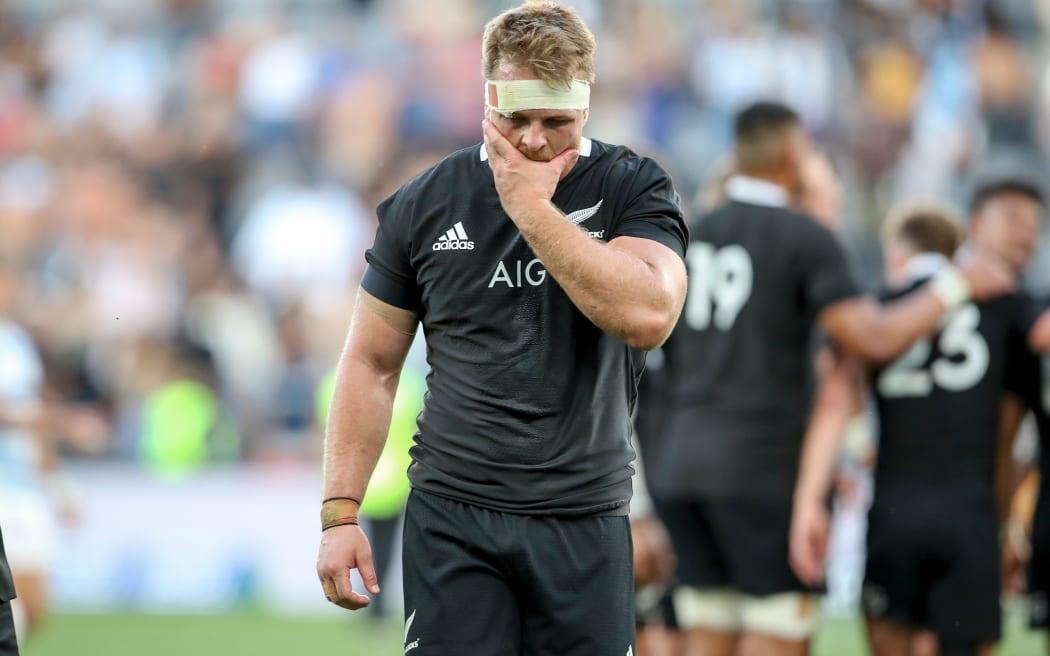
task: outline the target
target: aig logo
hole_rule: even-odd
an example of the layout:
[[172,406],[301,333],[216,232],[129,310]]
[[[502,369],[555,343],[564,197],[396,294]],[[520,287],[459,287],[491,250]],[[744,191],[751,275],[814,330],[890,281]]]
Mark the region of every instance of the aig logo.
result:
[[516,260],[510,269],[503,261],[499,262],[488,284],[488,288],[492,288],[497,284],[502,284],[510,288],[521,288],[526,284],[532,286],[539,286],[546,280],[547,273],[539,259],[533,259],[524,264],[522,260]]

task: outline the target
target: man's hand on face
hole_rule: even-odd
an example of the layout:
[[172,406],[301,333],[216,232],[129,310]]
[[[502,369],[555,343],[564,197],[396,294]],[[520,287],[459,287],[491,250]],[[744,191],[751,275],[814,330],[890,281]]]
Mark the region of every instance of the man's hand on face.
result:
[[529,159],[509,142],[489,120],[485,119],[483,123],[484,139],[488,160],[504,210],[516,222],[530,212],[549,203],[559,182],[578,160],[579,152],[576,148],[568,148],[546,162]]

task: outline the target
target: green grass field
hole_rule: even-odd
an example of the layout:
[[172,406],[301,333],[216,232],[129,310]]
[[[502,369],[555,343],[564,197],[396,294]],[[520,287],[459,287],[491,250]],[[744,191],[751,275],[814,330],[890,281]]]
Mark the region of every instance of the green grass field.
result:
[[[344,621],[298,619],[250,614],[235,614],[210,617],[131,615],[63,615],[55,617],[23,650],[23,656],[224,656],[238,655],[259,656],[310,656],[314,655],[371,656],[402,656],[401,631],[399,624],[372,625],[362,616]],[[818,656],[865,656],[868,652],[863,643],[860,624],[851,622],[827,622],[817,640],[815,652]],[[1011,625],[999,656],[1044,656],[1038,637]]]

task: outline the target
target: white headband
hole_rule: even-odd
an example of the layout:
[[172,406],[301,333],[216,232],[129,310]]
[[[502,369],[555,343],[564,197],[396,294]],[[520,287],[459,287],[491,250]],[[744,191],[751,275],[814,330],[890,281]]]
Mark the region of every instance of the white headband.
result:
[[553,86],[542,80],[487,80],[485,98],[486,106],[505,116],[509,116],[515,112],[534,109],[560,109],[583,110],[589,107],[590,84],[584,81],[574,79],[568,87]]

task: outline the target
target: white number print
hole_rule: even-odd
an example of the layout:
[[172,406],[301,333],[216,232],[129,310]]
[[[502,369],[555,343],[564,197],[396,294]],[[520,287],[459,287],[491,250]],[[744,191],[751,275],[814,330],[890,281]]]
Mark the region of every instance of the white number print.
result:
[[977,331],[980,319],[980,312],[974,304],[967,304],[952,314],[942,330],[937,343],[941,355],[925,368],[931,349],[930,339],[917,341],[910,350],[882,372],[877,381],[878,392],[884,397],[891,398],[927,396],[935,386],[953,392],[968,390],[978,384],[987,371],[989,363],[989,350],[986,342]]
[[728,331],[751,295],[753,282],[753,271],[751,258],[745,249],[738,245],[729,245],[717,250],[710,243],[694,242],[688,249],[686,258],[689,271],[689,290],[684,312],[686,324],[694,330],[706,330],[713,323],[719,330]]

